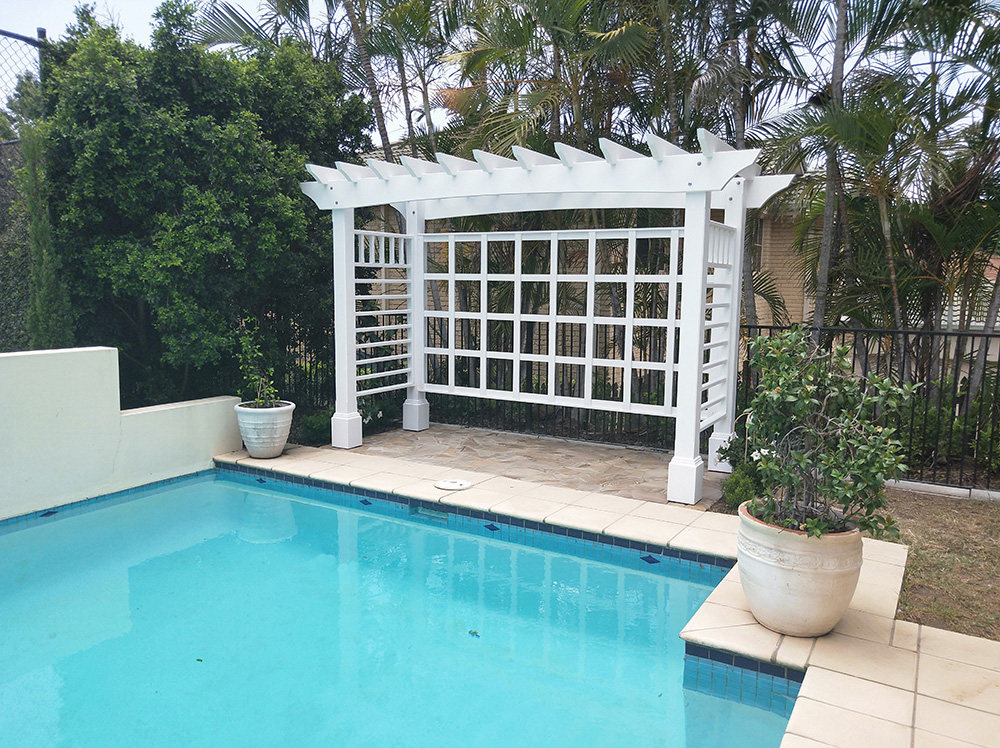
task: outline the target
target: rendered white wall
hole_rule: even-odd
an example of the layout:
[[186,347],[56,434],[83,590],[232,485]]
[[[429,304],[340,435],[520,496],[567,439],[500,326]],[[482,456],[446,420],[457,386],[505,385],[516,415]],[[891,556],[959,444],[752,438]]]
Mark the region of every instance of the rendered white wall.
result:
[[240,449],[241,443],[233,407],[240,400],[235,397],[219,397],[124,411],[120,407],[117,351],[112,348],[81,348],[0,354],[0,518],[14,516],[211,467],[213,455]]

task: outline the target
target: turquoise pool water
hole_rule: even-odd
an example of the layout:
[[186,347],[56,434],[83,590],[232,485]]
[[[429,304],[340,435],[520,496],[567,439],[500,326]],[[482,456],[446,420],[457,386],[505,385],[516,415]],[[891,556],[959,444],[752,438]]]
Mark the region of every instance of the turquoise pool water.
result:
[[143,746],[685,746],[778,746],[787,720],[766,711],[683,688],[683,647],[678,632],[711,590],[708,586],[417,523],[331,506],[225,480],[195,480],[131,501],[0,534],[0,739],[5,748]]

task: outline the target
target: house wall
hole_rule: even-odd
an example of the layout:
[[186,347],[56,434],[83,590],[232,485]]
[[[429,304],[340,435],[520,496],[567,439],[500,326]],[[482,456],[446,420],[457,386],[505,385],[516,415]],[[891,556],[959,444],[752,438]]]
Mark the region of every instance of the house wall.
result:
[[[811,319],[813,304],[812,298],[806,295],[803,282],[798,269],[798,259],[793,248],[796,232],[795,226],[789,219],[782,217],[768,217],[763,220],[761,248],[761,267],[771,274],[785,303],[790,323],[802,322]],[[768,325],[773,323],[769,307],[761,298],[757,296],[757,310],[760,324]]]
[[32,512],[178,475],[209,468],[214,455],[240,449],[241,443],[233,407],[239,401],[238,397],[220,397],[121,411],[117,349],[100,347],[0,354],[0,519]]

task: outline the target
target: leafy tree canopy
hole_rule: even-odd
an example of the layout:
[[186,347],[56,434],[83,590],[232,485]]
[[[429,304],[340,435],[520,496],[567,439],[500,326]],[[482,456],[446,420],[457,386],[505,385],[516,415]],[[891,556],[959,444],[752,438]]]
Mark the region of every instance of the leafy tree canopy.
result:
[[300,330],[327,329],[331,311],[328,225],[299,192],[306,160],[328,163],[370,147],[365,131],[370,119],[360,98],[348,94],[335,65],[314,60],[304,48],[290,41],[248,57],[209,51],[190,42],[194,6],[170,0],[158,8],[151,50],[122,39],[116,28],[99,25],[89,7],[78,11],[77,23],[48,56],[46,142],[54,241],[77,318],[77,344],[117,345],[122,354],[123,399],[129,404],[145,404],[219,392],[219,374],[235,352],[237,324],[247,313],[259,320],[275,350],[284,350]]

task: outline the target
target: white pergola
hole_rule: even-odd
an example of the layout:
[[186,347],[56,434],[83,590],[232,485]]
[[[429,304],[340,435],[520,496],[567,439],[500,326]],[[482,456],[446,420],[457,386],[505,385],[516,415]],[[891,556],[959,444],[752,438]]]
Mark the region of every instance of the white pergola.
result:
[[[331,425],[332,446],[352,449],[363,442],[358,397],[406,387],[403,429],[418,431],[429,427],[428,392],[674,417],[676,426],[674,452],[669,464],[667,499],[687,503],[699,501],[705,465],[699,450],[700,434],[710,428],[708,469],[728,470],[714,455],[733,432],[745,215],[792,182],[793,175],[760,176],[757,150],[735,150],[707,131],[698,131],[702,153],[691,154],[658,137],[646,137],[651,158],[602,138],[602,157],[557,142],[557,158],[514,146],[513,159],[474,150],[474,161],[438,153],[436,163],[402,156],[400,165],[368,158],[367,165],[306,166],[316,181],[301,184],[302,191],[333,218],[336,408]],[[427,234],[427,220],[514,212],[603,208],[682,208],[683,226],[643,229]],[[354,209],[390,205],[405,217],[406,234],[355,230]],[[652,332],[670,341],[662,361],[637,358],[633,340]],[[617,359],[595,356],[594,334],[613,328],[627,341]],[[664,385],[652,398],[634,398],[629,386],[635,374],[657,372]],[[654,273],[637,261],[637,248],[655,244],[669,255],[669,263]],[[664,294],[664,317],[645,316],[638,301],[651,291]],[[556,331],[569,326],[579,331],[581,343],[572,351],[559,347]],[[504,347],[491,347],[486,330],[504,323],[514,339]],[[499,242],[512,254],[508,267],[490,269],[488,255]],[[513,291],[513,304],[496,310],[490,295],[495,283]],[[600,258],[607,241],[623,248],[622,261],[614,269]],[[623,383],[612,396],[593,384],[599,374]],[[622,301],[613,311],[599,301],[613,285]],[[476,308],[461,308],[459,288],[475,290]],[[569,311],[558,301],[570,287],[582,302]],[[558,370],[574,372],[572,392],[561,390]],[[462,326],[476,325],[476,344],[455,332]],[[543,264],[529,267],[521,261],[540,247]],[[527,309],[528,284],[546,300]],[[570,244],[579,260],[574,268],[563,267]],[[537,339],[521,332],[526,323],[546,332]],[[711,210],[723,210],[723,222],[711,221]],[[428,378],[430,360],[436,377]]]

